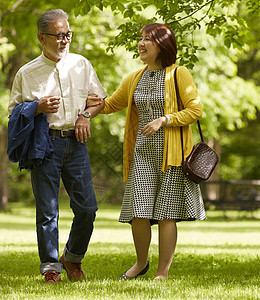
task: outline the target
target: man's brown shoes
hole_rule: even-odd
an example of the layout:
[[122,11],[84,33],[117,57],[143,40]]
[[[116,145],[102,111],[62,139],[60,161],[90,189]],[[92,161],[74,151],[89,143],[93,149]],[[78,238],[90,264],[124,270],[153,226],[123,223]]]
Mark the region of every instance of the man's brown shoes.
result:
[[60,274],[54,271],[49,271],[44,274],[45,275],[45,279],[43,280],[47,283],[51,283],[50,284],[56,283],[60,281],[61,281],[61,279],[59,275]]
[[73,263],[66,260],[65,259],[63,254],[60,258],[60,262],[63,264],[63,268],[66,270],[69,280],[73,281],[84,280],[85,278],[85,276],[83,272],[81,267],[81,263]]

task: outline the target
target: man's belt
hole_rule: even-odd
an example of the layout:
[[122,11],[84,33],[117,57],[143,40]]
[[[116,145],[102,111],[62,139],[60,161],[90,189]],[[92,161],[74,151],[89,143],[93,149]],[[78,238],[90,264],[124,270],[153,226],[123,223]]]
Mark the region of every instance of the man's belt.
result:
[[49,129],[49,134],[52,136],[67,137],[75,137],[75,130],[59,130]]

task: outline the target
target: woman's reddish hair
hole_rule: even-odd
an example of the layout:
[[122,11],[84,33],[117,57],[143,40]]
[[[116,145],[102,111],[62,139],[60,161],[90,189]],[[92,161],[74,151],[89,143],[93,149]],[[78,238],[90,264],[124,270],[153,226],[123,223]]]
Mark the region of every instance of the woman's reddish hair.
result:
[[163,68],[164,68],[171,65],[176,62],[177,49],[177,45],[175,35],[171,28],[164,24],[154,23],[150,24],[148,24],[143,26],[142,31],[146,33],[150,38],[152,42],[156,43],[159,47],[160,48],[160,52],[157,57],[157,59],[161,64]]

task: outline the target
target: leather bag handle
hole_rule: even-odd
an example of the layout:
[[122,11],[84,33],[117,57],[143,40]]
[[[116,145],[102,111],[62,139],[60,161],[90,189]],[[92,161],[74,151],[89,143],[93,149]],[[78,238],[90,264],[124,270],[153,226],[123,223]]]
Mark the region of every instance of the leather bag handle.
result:
[[[181,100],[179,92],[179,90],[177,82],[177,68],[179,67],[176,67],[174,74],[175,89],[176,93],[177,103],[178,107],[178,111],[179,111],[183,110],[180,108],[183,106]],[[184,157],[183,140],[183,127],[180,127],[181,140],[182,152],[182,162],[184,162]],[[203,136],[199,120],[197,120],[197,125],[199,130],[201,141],[202,142],[204,142]]]

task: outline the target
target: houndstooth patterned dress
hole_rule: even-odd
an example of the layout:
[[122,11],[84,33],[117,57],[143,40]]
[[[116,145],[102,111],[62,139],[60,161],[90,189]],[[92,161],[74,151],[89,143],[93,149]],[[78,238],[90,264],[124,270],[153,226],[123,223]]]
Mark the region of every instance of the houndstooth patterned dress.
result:
[[164,115],[164,98],[165,76],[165,69],[157,70],[152,72],[146,69],[135,90],[134,95],[134,100],[138,109],[139,121],[139,128],[132,162],[123,200],[121,212],[119,219],[120,222],[131,222],[133,218],[145,218],[150,219],[151,224],[158,223],[158,220],[169,219],[173,219],[177,221],[188,220],[202,220],[206,218],[203,202],[199,186],[187,178],[182,171],[182,167],[173,166],[164,172],[161,171],[163,159],[164,139],[164,128],[162,128],[151,137],[146,137],[140,133],[143,127],[151,121]]

